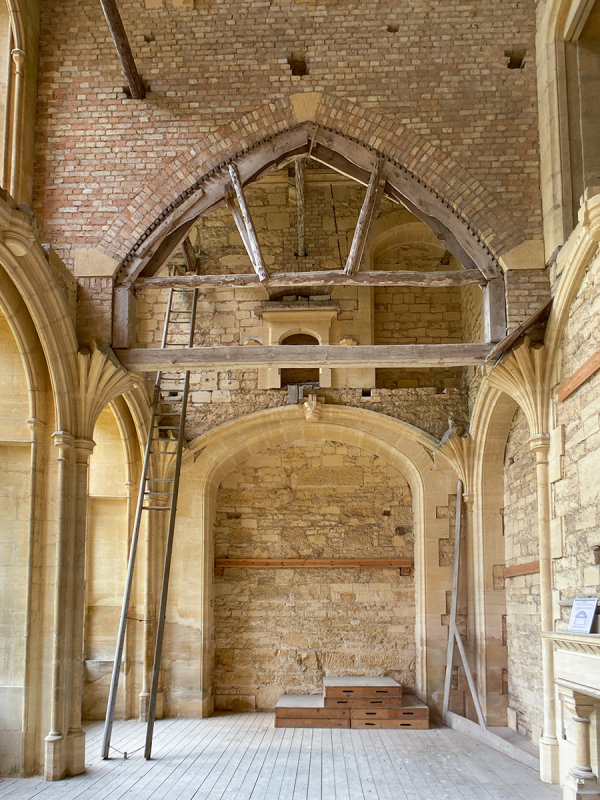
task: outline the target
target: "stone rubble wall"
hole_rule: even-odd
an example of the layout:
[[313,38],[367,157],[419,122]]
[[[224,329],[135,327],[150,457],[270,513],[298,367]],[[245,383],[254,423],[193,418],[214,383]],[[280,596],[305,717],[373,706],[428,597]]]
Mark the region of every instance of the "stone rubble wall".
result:
[[[556,404],[556,439],[564,442],[557,450],[551,469],[553,483],[552,532],[552,553],[554,560],[554,585],[563,601],[571,601],[574,597],[597,596],[600,582],[600,554],[594,548],[600,547],[600,374],[596,373],[566,400]],[[562,343],[562,358],[561,381],[566,380],[593,355],[600,349],[600,332],[598,322],[600,311],[600,257],[597,256],[590,266],[571,307]],[[557,629],[566,629],[570,612],[569,606],[557,613]]]
[[[508,710],[509,724],[522,734],[537,739],[541,733],[542,717],[539,699],[542,692],[542,674],[540,624],[539,574],[504,578],[506,597],[506,641],[508,653]],[[538,545],[535,455],[528,449],[529,429],[524,413],[519,409],[515,414],[507,442],[504,472],[504,526],[506,566],[513,566],[538,560]]]
[[[415,684],[414,578],[393,569],[358,568],[354,569],[226,569],[222,577],[215,577],[215,696],[217,708],[243,710],[250,708],[272,709],[280,693],[320,693],[323,675],[391,675],[409,688]],[[406,479],[379,458],[352,446],[326,441],[272,448],[243,463],[223,481],[219,491],[215,529],[215,555],[242,558],[387,558],[413,558],[412,496]]]

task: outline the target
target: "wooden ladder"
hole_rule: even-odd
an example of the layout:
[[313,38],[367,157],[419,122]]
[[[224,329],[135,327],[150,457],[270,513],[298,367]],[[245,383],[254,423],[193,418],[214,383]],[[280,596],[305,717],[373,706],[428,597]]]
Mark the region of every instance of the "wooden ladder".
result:
[[[102,744],[102,758],[109,758],[110,742],[114,717],[138,542],[143,512],[169,513],[159,612],[157,622],[144,756],[149,759],[151,754],[165,622],[181,463],[185,439],[185,427],[190,377],[189,369],[183,376],[179,373],[158,372],[155,381],[150,421],[129,554],[126,578]],[[198,289],[171,289],[169,294],[161,347],[193,347]],[[174,468],[170,477],[163,477],[168,474],[174,457]]]

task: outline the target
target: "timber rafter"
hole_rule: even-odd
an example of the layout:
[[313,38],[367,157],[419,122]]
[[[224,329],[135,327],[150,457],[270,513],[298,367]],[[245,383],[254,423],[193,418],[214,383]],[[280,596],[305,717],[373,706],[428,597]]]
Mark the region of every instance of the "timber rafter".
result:
[[[307,156],[367,186],[376,162],[383,155],[366,148],[336,130],[317,128],[308,123],[294,127],[233,156],[242,185],[258,180],[262,175]],[[131,285],[139,277],[152,277],[181,243],[196,219],[223,206],[230,186],[229,165],[233,162],[230,157],[212,169],[175,199],[140,237],[123,261],[117,276],[118,284]],[[401,204],[429,226],[448,250],[469,270],[479,270],[487,281],[502,274],[495,257],[459,213],[402,165],[385,158],[386,177],[385,194],[391,201]]]
[[141,77],[137,69],[126,32],[115,0],[100,0],[103,11],[118,54],[119,59],[128,84],[132,99],[144,99],[146,95],[146,90]]

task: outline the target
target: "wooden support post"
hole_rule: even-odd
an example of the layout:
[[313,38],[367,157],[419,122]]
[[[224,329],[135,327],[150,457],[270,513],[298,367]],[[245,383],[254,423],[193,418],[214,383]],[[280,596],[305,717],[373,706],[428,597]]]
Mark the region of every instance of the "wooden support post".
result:
[[235,192],[246,231],[247,241],[247,248],[254,268],[260,280],[263,281],[268,279],[269,275],[264,262],[252,220],[246,201],[238,169],[235,163],[229,164],[229,172],[233,188]]
[[197,269],[197,262],[193,247],[189,237],[187,235],[182,242],[182,250],[184,255],[186,266],[186,271],[189,273],[196,273]]
[[145,87],[137,69],[129,43],[125,29],[116,4],[116,0],[100,0],[107,23],[115,44],[120,61],[128,83],[132,99],[144,99],[146,94]]
[[305,186],[304,175],[305,159],[297,159],[295,162],[295,178],[297,211],[297,256],[301,258],[306,257],[305,242]]
[[[242,217],[236,205],[232,194],[228,193],[226,197],[226,204],[232,214],[235,223],[249,257],[254,268],[254,255],[249,241],[246,227]],[[256,277],[259,281],[261,280],[258,274],[251,276],[254,284]]]
[[449,623],[446,668],[443,702],[443,717],[449,712],[449,704],[454,646],[456,642],[478,718],[479,725],[485,730],[486,725],[473,676],[468,661],[467,656],[461,636],[456,625],[458,602],[460,559],[460,549],[462,526],[463,482],[458,479],[457,488],[455,533],[454,544],[454,559],[451,610]]
[[506,304],[504,279],[500,277],[489,281],[484,289],[483,298],[484,326],[484,337],[486,342],[498,342],[504,339],[506,335]]
[[113,328],[112,333],[113,339],[112,344],[114,348],[127,348],[133,346],[135,339],[136,311],[136,299],[130,286],[121,286],[117,285],[114,289],[113,294]]
[[375,164],[359,216],[350,250],[344,270],[346,275],[353,275],[360,267],[370,229],[373,221],[376,217],[383,193],[385,179],[382,175],[384,162],[382,158],[378,158]]

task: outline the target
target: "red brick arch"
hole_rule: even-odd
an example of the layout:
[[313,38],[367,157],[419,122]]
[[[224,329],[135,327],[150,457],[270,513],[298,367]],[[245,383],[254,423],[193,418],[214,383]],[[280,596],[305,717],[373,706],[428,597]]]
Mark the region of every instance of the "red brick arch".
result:
[[[260,148],[265,152],[289,131],[305,129],[307,137],[316,127],[347,143],[350,148],[380,155],[401,170],[407,184],[412,186],[415,194],[429,194],[428,211],[432,218],[452,217],[456,226],[463,229],[465,238],[488,253],[492,261],[521,242],[522,234],[499,200],[463,166],[418,134],[394,123],[393,119],[376,111],[362,108],[342,99],[310,94],[315,99],[313,112],[298,119],[294,100],[298,95],[265,105],[206,135],[198,145],[183,152],[155,172],[144,190],[132,199],[103,237],[99,249],[121,264],[120,276],[150,245],[173,231],[206,188],[227,163]],[[405,196],[411,197],[410,187]]]

